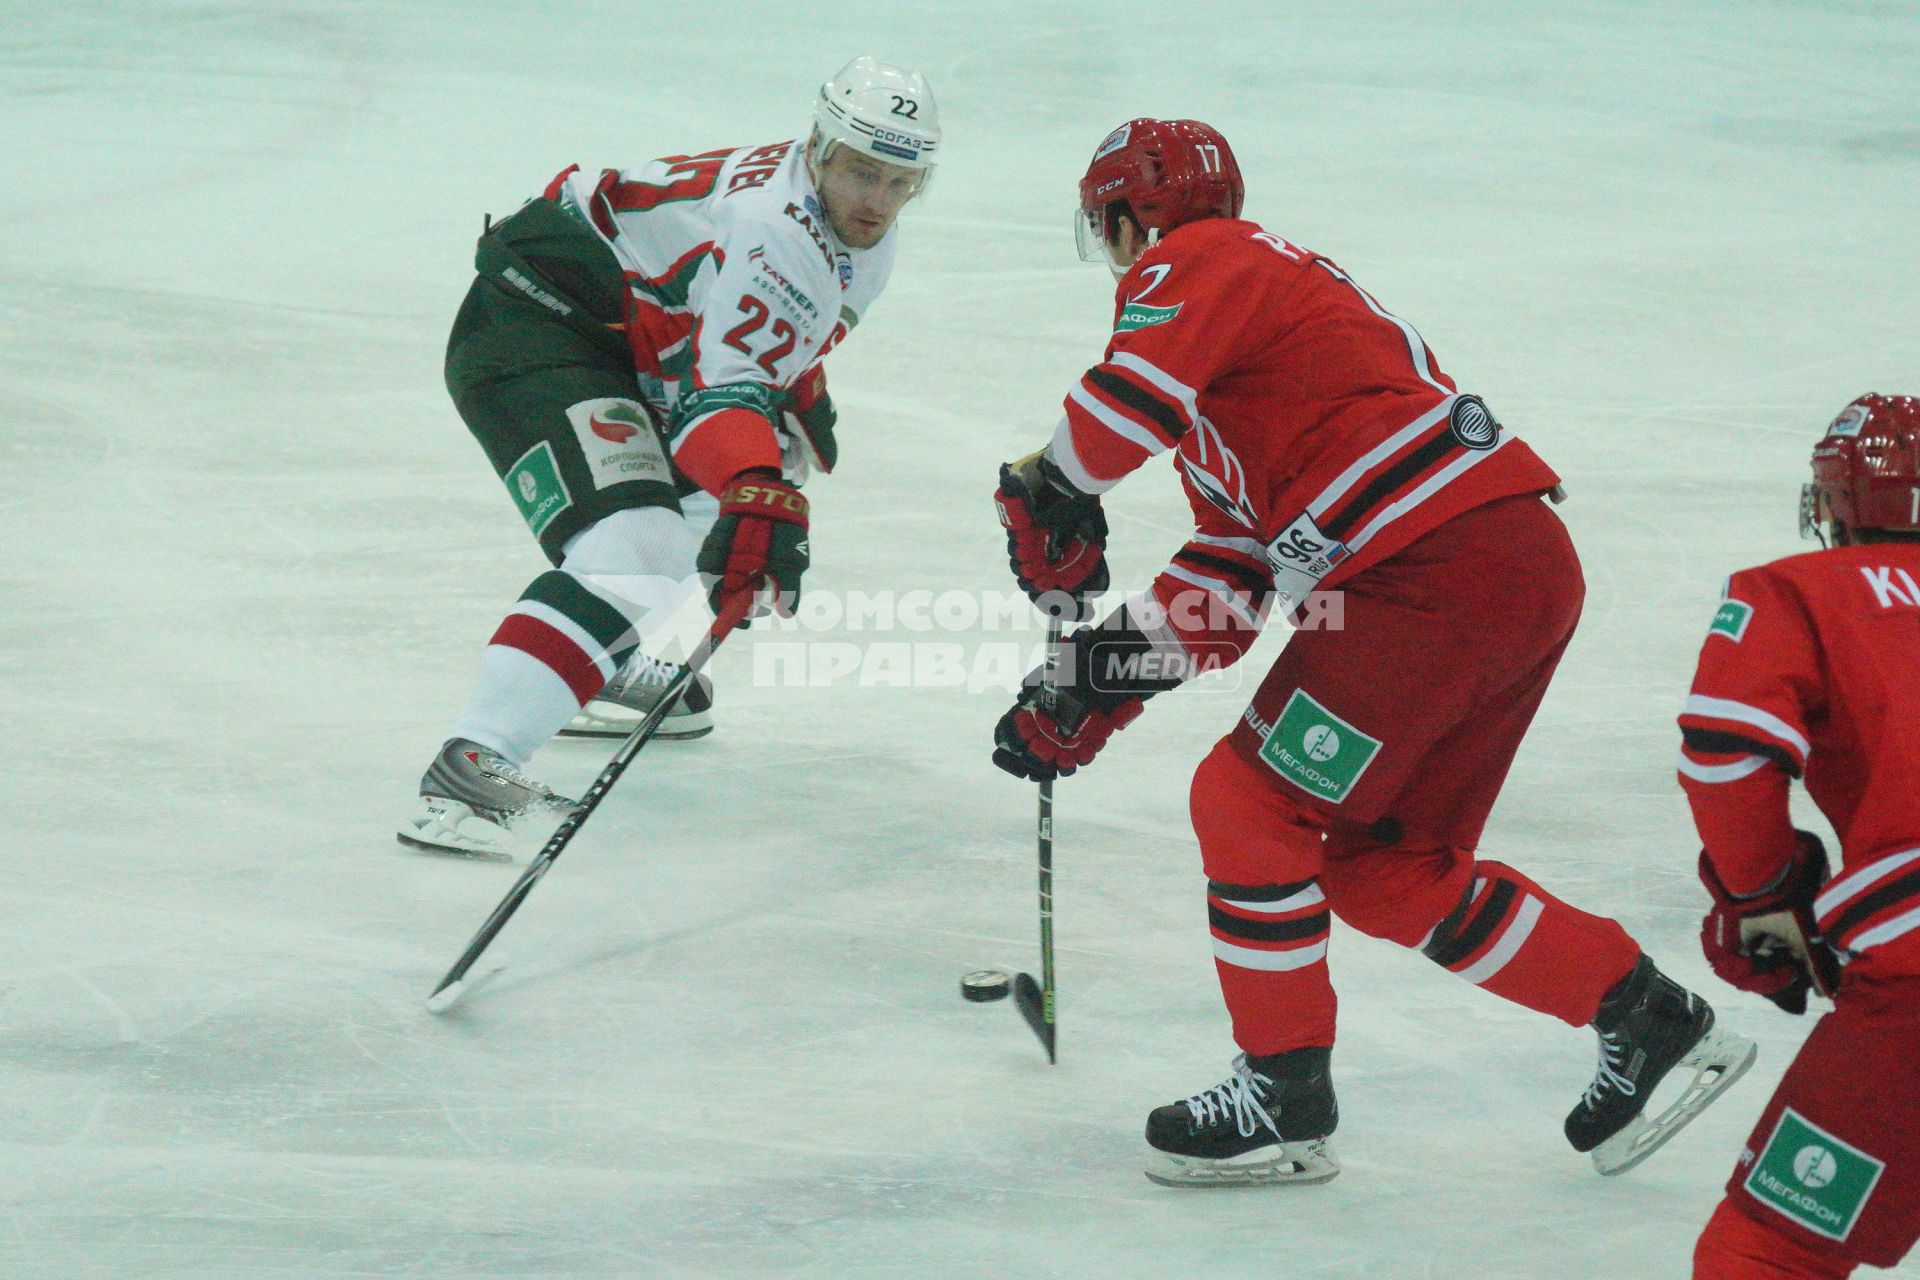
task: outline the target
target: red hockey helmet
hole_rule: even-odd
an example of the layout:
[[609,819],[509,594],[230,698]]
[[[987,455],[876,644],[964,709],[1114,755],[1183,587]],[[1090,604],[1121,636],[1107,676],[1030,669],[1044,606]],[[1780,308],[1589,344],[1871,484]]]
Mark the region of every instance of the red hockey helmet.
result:
[[1155,238],[1185,223],[1208,217],[1237,217],[1244,201],[1244,184],[1236,159],[1221,133],[1200,121],[1139,118],[1119,126],[1100,143],[1079,185],[1080,213],[1076,223],[1076,238],[1081,257],[1091,262],[1103,259],[1114,228],[1109,221],[1115,204],[1123,201],[1137,222]]
[[1803,534],[1820,532],[1829,523],[1852,529],[1920,531],[1920,397],[1870,394],[1855,399],[1831,423],[1812,455],[1813,481],[1803,488],[1801,521]]

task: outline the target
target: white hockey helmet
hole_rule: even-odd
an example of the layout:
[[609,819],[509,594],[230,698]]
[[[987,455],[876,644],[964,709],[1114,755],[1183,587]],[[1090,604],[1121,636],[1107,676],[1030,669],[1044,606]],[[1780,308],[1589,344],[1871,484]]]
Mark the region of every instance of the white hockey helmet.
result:
[[815,107],[815,129],[809,152],[814,165],[822,164],[836,145],[844,145],[889,164],[922,170],[921,187],[931,176],[941,138],[937,104],[924,75],[863,56],[846,63],[820,90]]

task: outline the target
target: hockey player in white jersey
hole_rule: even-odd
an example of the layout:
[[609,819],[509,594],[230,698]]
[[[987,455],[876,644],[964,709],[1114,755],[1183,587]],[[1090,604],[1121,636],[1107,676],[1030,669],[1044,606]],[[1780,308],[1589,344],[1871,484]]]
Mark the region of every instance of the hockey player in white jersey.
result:
[[[929,181],[941,141],[937,107],[922,75],[858,57],[822,86],[807,138],[660,159],[634,169],[566,170],[478,241],[475,280],[454,324],[445,374],[454,401],[553,567],[532,580],[486,645],[474,695],[422,779],[418,807],[397,833],[405,845],[457,852],[509,856],[530,842],[522,825],[549,826],[571,803],[524,774],[529,757],[558,731],[625,734],[651,709],[674,669],[637,651],[705,578],[713,608],[743,592],[790,612],[808,563],[807,504],[797,487],[811,470],[831,471],[838,455],[821,359],[859,323],[891,273],[899,212]],[[711,688],[702,677],[662,727],[661,736],[699,736],[710,724]]]

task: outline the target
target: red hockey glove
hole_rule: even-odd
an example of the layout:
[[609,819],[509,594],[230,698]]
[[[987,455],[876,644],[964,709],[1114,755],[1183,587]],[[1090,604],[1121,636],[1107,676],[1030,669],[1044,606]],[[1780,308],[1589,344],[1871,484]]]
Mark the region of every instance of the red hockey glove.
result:
[[1789,1013],[1804,1014],[1810,991],[1830,996],[1840,980],[1837,959],[1818,934],[1812,904],[1828,875],[1828,859],[1822,842],[1812,833],[1800,831],[1798,849],[1773,885],[1757,894],[1739,898],[1726,888],[1703,850],[1698,872],[1715,903],[1702,922],[1701,946],[1715,973],[1736,988],[1764,996]]
[[1108,530],[1098,497],[1080,493],[1042,450],[1001,468],[996,500],[1000,521],[1007,534],[1010,564],[1018,582],[1045,614],[1068,622],[1084,619],[1086,598],[1106,591],[1111,579],[1103,551]]
[[717,616],[727,601],[745,593],[751,595],[770,585],[774,593],[773,608],[783,616],[791,616],[799,597],[801,576],[809,565],[808,500],[770,469],[755,468],[736,475],[721,491],[719,515],[698,553],[697,567],[709,587],[709,601]]
[[829,475],[837,463],[837,444],[834,433],[838,415],[827,391],[824,366],[815,364],[786,394],[780,424],[783,435],[794,446],[792,450],[783,449],[783,456],[804,466],[791,467],[803,476],[811,469]]

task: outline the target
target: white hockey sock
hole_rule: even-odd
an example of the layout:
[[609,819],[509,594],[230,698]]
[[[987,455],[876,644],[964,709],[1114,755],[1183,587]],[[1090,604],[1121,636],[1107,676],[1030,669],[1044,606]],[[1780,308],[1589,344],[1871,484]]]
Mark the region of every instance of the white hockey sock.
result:
[[535,578],[483,653],[480,680],[452,735],[481,743],[520,767],[564,726],[634,650],[640,637],[662,626],[697,583],[693,567],[696,544],[682,516],[667,508],[640,508],[608,516],[569,540],[561,567]]
[[467,707],[449,736],[468,739],[496,751],[516,767],[523,769],[535,751],[565,726],[582,705],[569,685],[548,665],[521,649],[504,644],[489,644],[482,654],[480,678]]

